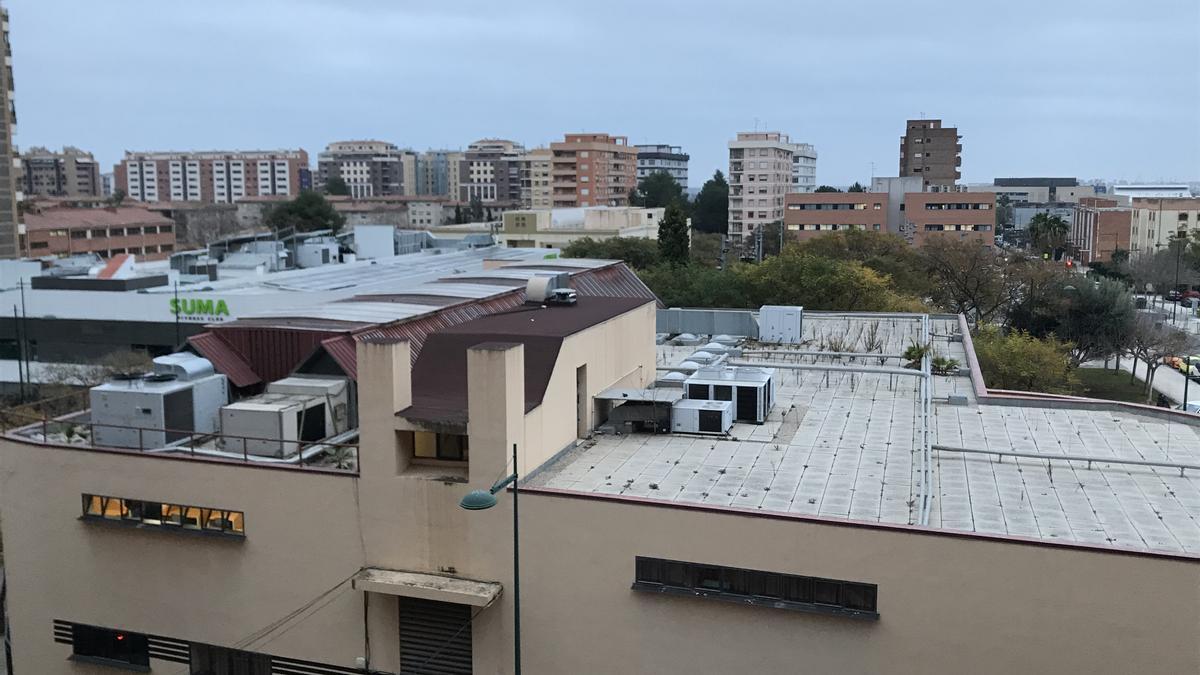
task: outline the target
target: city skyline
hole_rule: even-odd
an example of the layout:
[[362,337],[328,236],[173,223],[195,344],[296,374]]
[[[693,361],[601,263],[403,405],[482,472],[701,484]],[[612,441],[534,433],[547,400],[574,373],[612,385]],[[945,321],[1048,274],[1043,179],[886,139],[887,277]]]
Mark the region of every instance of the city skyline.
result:
[[[415,149],[464,147],[478,138],[502,136],[535,148],[577,131],[627,135],[631,144],[664,143],[681,146],[691,155],[690,182],[696,188],[717,169],[727,171],[726,143],[742,131],[780,131],[820,152],[817,182],[839,185],[897,173],[899,139],[906,119],[938,117],[964,134],[962,182],[984,182],[1005,175],[1060,175],[1133,181],[1200,179],[1200,132],[1194,122],[1200,99],[1190,38],[1200,19],[1200,6],[1184,1],[1163,0],[1133,16],[1109,2],[1039,4],[1011,1],[1006,12],[983,14],[941,3],[849,9],[763,2],[761,9],[780,19],[758,27],[757,58],[731,65],[730,31],[745,21],[743,10],[717,7],[693,17],[675,5],[611,12],[601,19],[550,2],[505,8],[471,2],[420,10],[367,1],[346,7],[324,0],[163,7],[143,1],[107,6],[73,2],[10,1],[19,147],[74,145],[93,152],[108,171],[125,150],[304,148],[314,155],[331,141],[373,137]],[[574,46],[609,34],[625,16],[637,16],[637,25],[660,28],[660,39],[678,37],[668,79],[654,74],[641,40],[612,38],[600,58],[567,58]],[[81,68],[77,50],[61,50],[61,44],[88,45],[99,57],[93,68]],[[498,47],[508,52],[503,69],[488,70]],[[618,78],[566,77],[581,73],[629,73]],[[1144,91],[1171,92],[1146,105]],[[177,49],[177,44],[209,45],[213,48]]]

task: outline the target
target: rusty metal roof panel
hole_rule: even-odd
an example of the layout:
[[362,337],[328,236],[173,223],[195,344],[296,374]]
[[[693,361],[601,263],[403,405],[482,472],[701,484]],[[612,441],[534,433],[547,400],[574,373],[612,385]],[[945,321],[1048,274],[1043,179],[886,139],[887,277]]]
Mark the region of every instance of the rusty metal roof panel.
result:
[[233,384],[238,387],[245,387],[260,383],[261,379],[250,365],[228,344],[213,332],[207,332],[188,337],[188,342],[202,356],[210,361],[217,372],[226,375]]

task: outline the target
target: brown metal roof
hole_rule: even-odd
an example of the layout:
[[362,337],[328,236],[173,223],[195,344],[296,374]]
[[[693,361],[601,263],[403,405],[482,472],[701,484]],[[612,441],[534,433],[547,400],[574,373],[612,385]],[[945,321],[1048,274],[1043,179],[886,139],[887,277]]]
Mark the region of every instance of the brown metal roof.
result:
[[581,298],[575,306],[526,306],[476,319],[429,335],[412,371],[412,405],[400,413],[404,418],[444,424],[464,424],[467,420],[467,350],[482,343],[497,342],[522,343],[525,347],[525,412],[530,411],[541,404],[560,349],[563,338],[614,318],[650,302],[645,298]]
[[341,300],[338,302],[385,302],[437,306],[445,306],[461,302],[464,298],[442,295],[411,293],[397,293],[395,294],[364,294]]
[[211,331],[188,337],[188,343],[202,356],[212,363],[217,372],[225,374],[236,387],[245,387],[263,382],[247,362],[229,345],[216,334]]

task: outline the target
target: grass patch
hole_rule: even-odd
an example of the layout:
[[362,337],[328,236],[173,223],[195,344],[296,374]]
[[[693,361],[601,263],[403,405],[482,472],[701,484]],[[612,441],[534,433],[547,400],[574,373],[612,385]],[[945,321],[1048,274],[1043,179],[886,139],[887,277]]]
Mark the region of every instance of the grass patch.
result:
[[[1081,368],[1075,370],[1074,375],[1079,384],[1079,395],[1093,398],[1144,404],[1146,402],[1145,383],[1139,379],[1135,379],[1132,383],[1130,374],[1123,370],[1109,370],[1101,368]],[[1165,370],[1168,366],[1160,367]]]

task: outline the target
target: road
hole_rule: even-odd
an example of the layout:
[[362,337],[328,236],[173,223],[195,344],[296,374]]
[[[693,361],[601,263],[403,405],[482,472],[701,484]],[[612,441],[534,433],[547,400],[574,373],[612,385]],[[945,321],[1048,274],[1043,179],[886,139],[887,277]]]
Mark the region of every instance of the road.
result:
[[[1161,365],[1156,371],[1152,388],[1176,402],[1183,402],[1186,378],[1177,370],[1167,365]],[[1188,397],[1193,401],[1200,401],[1200,384],[1194,381],[1187,384]],[[1133,360],[1124,357],[1121,361],[1121,368],[1126,372],[1131,372]],[[1145,363],[1138,362],[1137,378],[1144,381],[1146,373]],[[1088,363],[1086,367],[1102,367],[1102,362]]]

